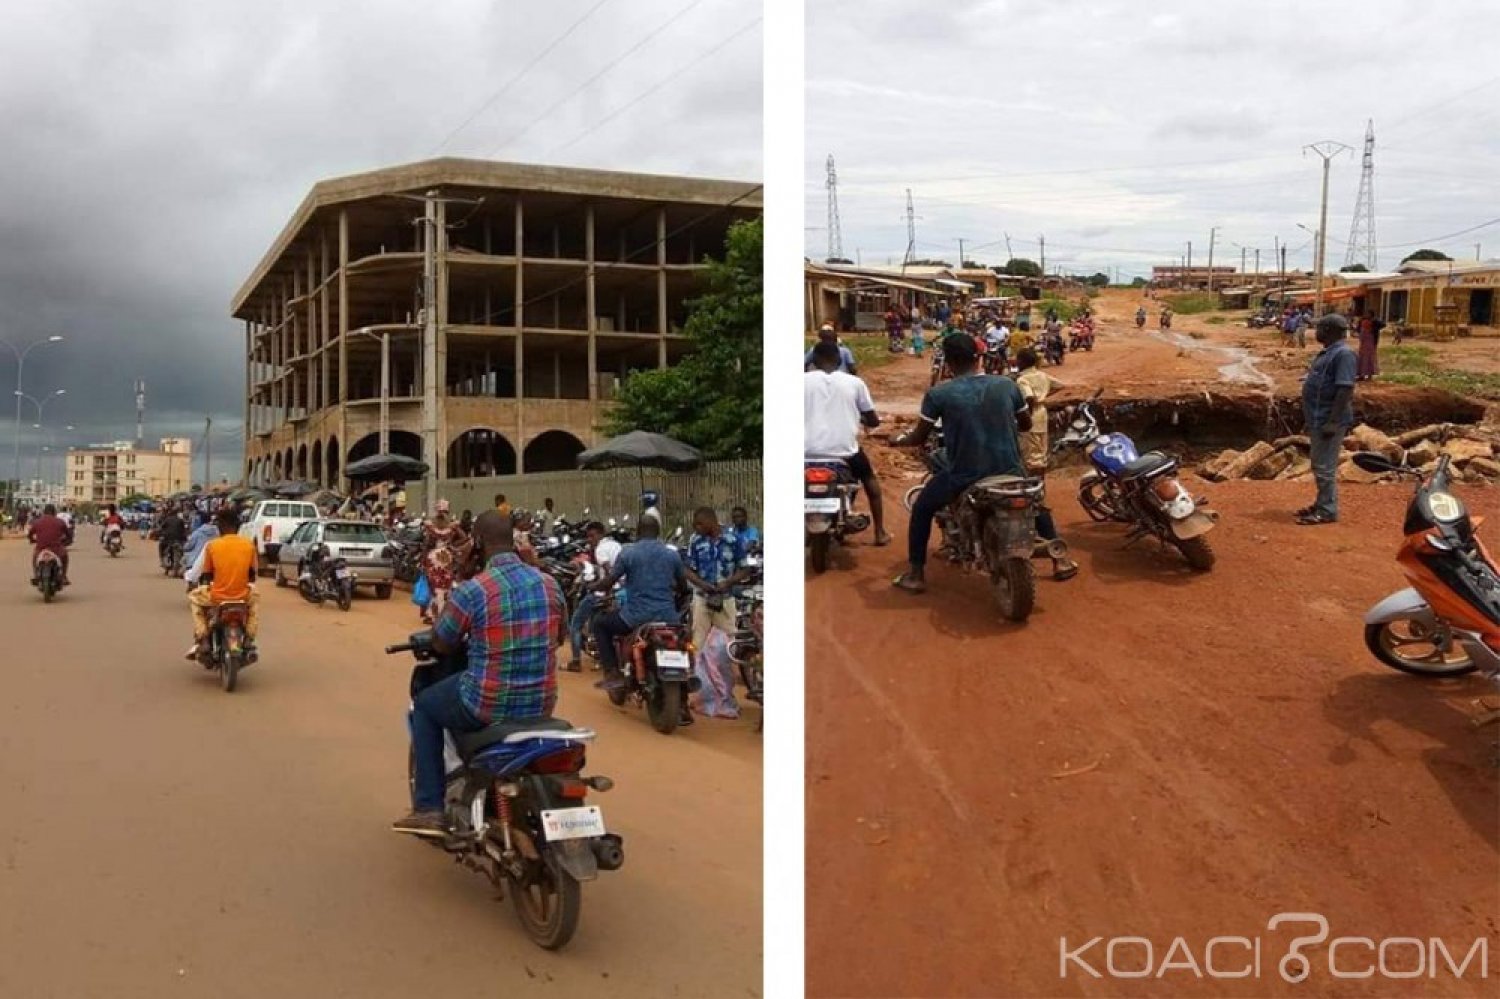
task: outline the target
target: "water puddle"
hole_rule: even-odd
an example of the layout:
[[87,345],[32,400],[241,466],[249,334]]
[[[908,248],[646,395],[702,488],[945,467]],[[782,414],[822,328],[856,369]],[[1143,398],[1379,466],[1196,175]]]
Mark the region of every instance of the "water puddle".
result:
[[1217,368],[1221,379],[1232,383],[1258,385],[1270,392],[1275,388],[1274,379],[1260,370],[1249,349],[1202,342],[1184,334],[1168,331],[1155,330],[1150,333],[1153,337],[1187,351],[1214,352],[1226,358],[1226,362]]

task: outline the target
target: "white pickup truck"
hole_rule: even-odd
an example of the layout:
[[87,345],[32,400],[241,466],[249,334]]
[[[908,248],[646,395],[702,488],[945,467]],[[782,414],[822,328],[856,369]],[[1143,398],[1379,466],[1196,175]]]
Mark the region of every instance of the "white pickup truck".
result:
[[277,562],[280,546],[301,523],[318,519],[320,515],[316,505],[310,502],[287,500],[264,500],[258,502],[240,529],[240,534],[253,540],[262,566],[274,566]]

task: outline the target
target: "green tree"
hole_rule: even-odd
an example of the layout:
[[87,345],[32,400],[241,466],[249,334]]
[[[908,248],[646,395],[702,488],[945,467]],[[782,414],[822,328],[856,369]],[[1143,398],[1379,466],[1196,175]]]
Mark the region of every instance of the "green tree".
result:
[[671,369],[635,372],[623,383],[617,401],[606,418],[604,430],[611,435],[640,430],[663,433],[697,447],[711,460],[762,456],[763,401],[763,221],[738,222],[728,230],[723,260],[706,260],[705,294],[691,301],[684,331],[694,349]]
[[1001,273],[1015,276],[1028,277],[1043,277],[1040,265],[1034,261],[1024,258],[1012,258],[1000,269]]
[[1403,258],[1401,263],[1406,263],[1410,261],[1444,261],[1451,260],[1452,258],[1438,250],[1424,248],[1416,251]]
[[1136,277],[1131,282],[1130,287],[1135,288],[1145,287],[1148,282],[1144,277]]
[[1368,273],[1368,267],[1364,264],[1360,263],[1356,263],[1340,268],[1340,273]]

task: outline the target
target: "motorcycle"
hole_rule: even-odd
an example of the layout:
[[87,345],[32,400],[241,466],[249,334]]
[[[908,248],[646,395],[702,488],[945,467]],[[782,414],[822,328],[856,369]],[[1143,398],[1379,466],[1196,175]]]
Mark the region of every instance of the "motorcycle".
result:
[[[565,946],[576,932],[581,912],[581,882],[596,880],[599,870],[617,871],[624,863],[623,837],[606,831],[600,808],[585,804],[589,790],[607,792],[615,783],[603,775],[583,776],[587,747],[597,736],[560,718],[496,722],[477,732],[445,734],[447,835],[428,841],[466,867],[485,875],[502,894],[509,894],[520,925],[532,942],[551,951]],[[410,688],[413,699],[423,688],[466,668],[466,650],[460,649],[443,657],[432,646],[430,630],[412,634],[407,642],[386,647],[386,654],[411,653],[415,659]],[[415,756],[409,752],[408,784],[415,788]]]
[[[1017,623],[1027,621],[1035,603],[1035,573],[1030,561],[1040,558],[1059,560],[1067,558],[1067,545],[1060,540],[1044,541],[1036,534],[1036,520],[1044,499],[1044,481],[1040,478],[1000,475],[978,480],[935,518],[943,540],[940,552],[953,564],[983,573],[989,580],[997,609],[1003,618]],[[924,457],[931,476],[942,464],[941,447],[932,446]],[[904,506],[910,512],[923,486],[917,484],[904,495]]]
[[45,603],[50,603],[63,586],[62,562],[58,555],[48,550],[43,550],[38,554],[31,584],[40,591]]
[[184,546],[182,542],[172,541],[165,544],[161,559],[161,565],[166,576],[180,578],[184,570],[183,562],[184,556]]
[[1137,312],[1135,319],[1135,325],[1138,330],[1143,329],[1146,323],[1147,316],[1144,312]]
[[299,567],[297,587],[300,595],[309,602],[320,605],[329,600],[334,600],[341,611],[350,611],[357,579],[356,573],[349,568],[345,559],[333,557],[327,544],[317,544],[310,549],[306,558]]
[[866,530],[872,522],[866,514],[852,512],[860,484],[853,476],[846,462],[840,459],[806,458],[804,462],[804,485],[805,543],[810,552],[811,566],[816,575],[827,570],[830,550],[833,543],[843,543],[846,537]]
[[1366,648],[1383,664],[1406,673],[1449,678],[1480,670],[1500,685],[1500,567],[1475,535],[1483,519],[1472,519],[1462,501],[1451,492],[1450,455],[1442,454],[1429,476],[1375,453],[1358,451],[1351,459],[1363,470],[1378,473],[1395,473],[1416,479],[1415,493],[1407,508],[1397,560],[1411,586],[1387,596],[1368,611],[1364,619]]
[[113,558],[118,557],[122,550],[123,546],[122,531],[114,530],[108,532],[105,537],[104,546],[110,557]]
[[[739,668],[747,699],[764,707],[763,668],[763,628],[764,606],[763,565],[760,553],[753,550],[747,557],[745,564],[754,574],[743,584],[737,599],[736,633],[729,642],[728,651],[731,661]],[[762,731],[763,717],[757,724],[756,732]]]
[[219,671],[222,689],[227,693],[235,691],[239,672],[259,659],[253,649],[247,648],[245,630],[249,612],[249,604],[240,602],[228,602],[214,606],[211,613],[208,648],[200,651],[198,661],[204,668]]
[[1160,317],[1159,321],[1161,330],[1165,331],[1171,329],[1172,316],[1167,313],[1163,313]]
[[1064,361],[1066,351],[1064,341],[1060,331],[1056,332],[1044,331],[1042,344],[1043,358],[1047,364],[1060,366]]
[[[616,656],[624,675],[625,687],[608,692],[609,701],[616,706],[623,706],[632,701],[645,707],[648,719],[654,729],[664,735],[671,735],[682,722],[688,695],[698,690],[702,684],[692,668],[695,651],[687,626],[663,622],[649,622],[616,639]],[[607,614],[614,610],[614,596],[601,600],[597,614]]]
[[1075,323],[1072,328],[1068,348],[1070,352],[1080,350],[1092,351],[1095,343],[1095,331],[1092,322]]
[[1126,434],[1102,434],[1093,406],[1102,392],[1102,388],[1086,401],[1068,411],[1068,430],[1052,447],[1054,453],[1067,448],[1083,449],[1093,467],[1079,481],[1079,502],[1091,519],[1097,522],[1115,522],[1133,525],[1126,544],[1150,534],[1178,549],[1193,569],[1206,572],[1213,567],[1216,558],[1205,536],[1217,523],[1218,513],[1202,509],[1207,500],[1195,499],[1177,479],[1178,460],[1155,450],[1140,456],[1133,441]]

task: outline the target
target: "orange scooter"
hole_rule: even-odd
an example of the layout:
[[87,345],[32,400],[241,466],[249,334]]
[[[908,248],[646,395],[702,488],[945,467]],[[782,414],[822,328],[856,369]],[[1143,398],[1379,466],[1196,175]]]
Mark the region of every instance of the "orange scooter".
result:
[[1450,456],[1443,454],[1428,477],[1373,452],[1361,452],[1354,455],[1353,462],[1365,471],[1413,476],[1418,483],[1408,508],[1403,528],[1404,540],[1396,558],[1411,585],[1378,602],[1365,616],[1365,641],[1371,653],[1385,665],[1407,673],[1435,677],[1450,677],[1480,671],[1500,684],[1500,569],[1476,535],[1483,518],[1471,519],[1463,502],[1451,492]]

